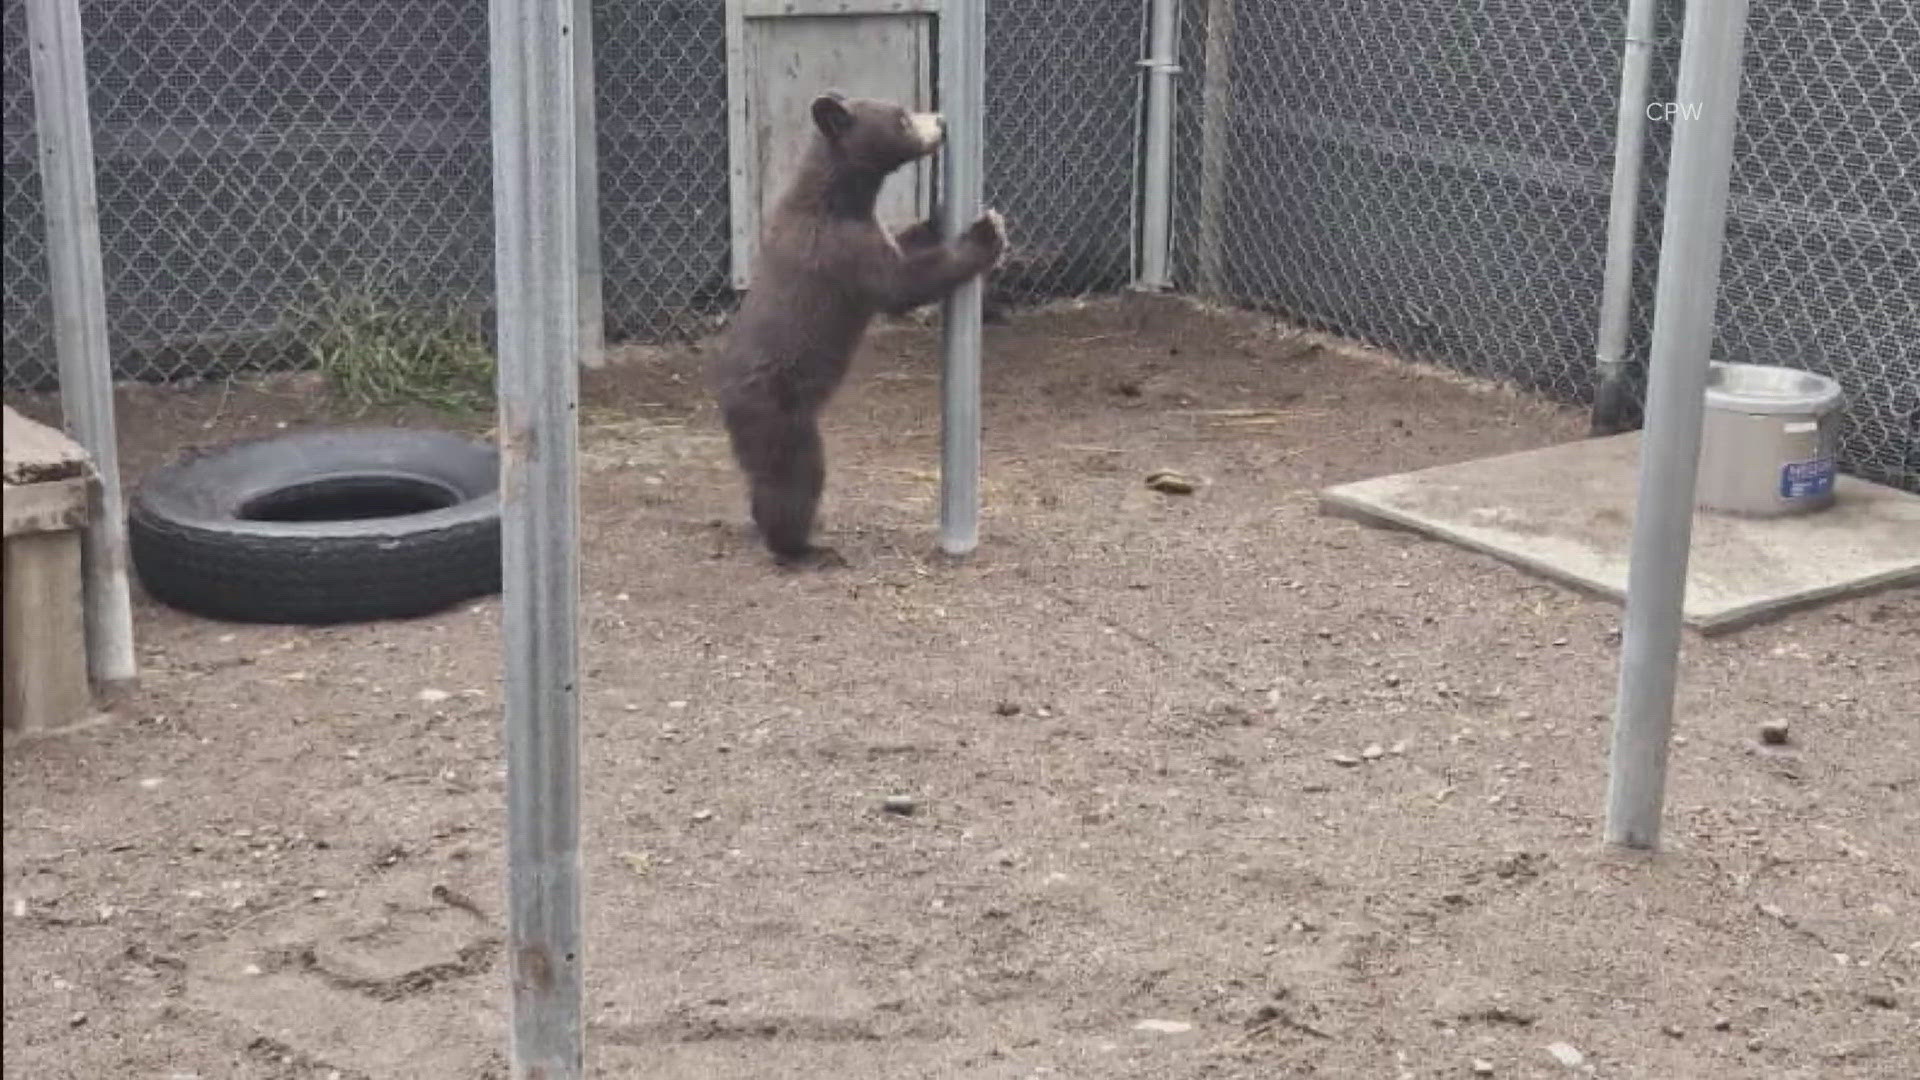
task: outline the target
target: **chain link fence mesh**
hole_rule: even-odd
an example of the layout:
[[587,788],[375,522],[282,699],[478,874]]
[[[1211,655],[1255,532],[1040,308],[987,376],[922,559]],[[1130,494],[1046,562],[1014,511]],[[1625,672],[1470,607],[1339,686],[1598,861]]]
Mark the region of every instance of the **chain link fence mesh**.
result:
[[1920,491],[1920,8],[1906,0],[1806,0],[1793,4],[1753,4],[1734,164],[1717,345],[1724,359],[1802,367],[1837,378],[1851,399],[1841,461],[1857,473]]
[[[663,340],[712,330],[731,308],[727,72],[724,4],[701,0],[658,0],[652,3],[595,0],[594,33],[604,311],[608,341]],[[478,3],[478,18],[485,30],[485,5]]]
[[1114,291],[1127,287],[1133,276],[1137,151],[1140,127],[1146,6],[1140,0],[988,0],[986,52],[986,201],[1005,215],[1014,249],[990,282],[990,296],[1009,302],[1030,302],[1063,295]]
[[[1408,355],[1582,403],[1590,399],[1625,0],[1552,6],[1541,0],[1348,0],[1332,4],[1183,0],[1176,126],[1175,269],[1178,288],[1355,336]],[[364,293],[396,305],[449,304],[484,313],[492,292],[487,6],[482,0],[192,0],[140,5],[83,0],[113,352],[123,378],[180,381],[304,364],[298,316],[327,294]],[[1858,473],[1920,490],[1920,13],[1902,0],[1812,0],[1753,7],[1721,303],[1719,356],[1808,367],[1838,377],[1852,400],[1844,463]],[[1002,303],[1123,288],[1133,273],[1146,4],[1140,0],[993,0],[988,9],[988,201],[1007,215],[1019,249],[989,285]],[[724,5],[716,0],[595,1],[596,98],[606,321],[610,341],[659,340],[711,331],[730,309]],[[46,388],[53,366],[23,0],[4,0],[5,385]],[[1637,253],[1631,356],[1647,355],[1669,123],[1650,123]],[[1661,0],[1652,99],[1672,100],[1679,45],[1680,0]]]
[[33,133],[33,105],[25,4],[20,0],[6,0],[0,11],[0,148],[4,156],[0,190],[4,216],[5,241],[0,246],[0,321],[4,329],[4,375],[7,389],[37,387],[46,383],[52,369],[51,307],[47,292],[47,248]]
[[[83,6],[113,354],[121,377],[173,382],[302,365],[301,316],[328,299],[349,296],[404,306],[448,304],[485,311],[493,291],[487,4],[482,0],[349,0],[323,5],[286,0],[182,0],[164,5],[85,2]],[[725,6],[717,0],[598,1],[593,5],[605,317],[609,341],[660,340],[711,331],[730,309]],[[1076,0],[1070,12],[1046,0],[994,3],[988,24],[991,131],[987,194],[1022,235],[1021,254],[993,282],[997,300],[1018,302],[1122,287],[1130,276],[1140,0]],[[5,0],[5,385],[44,389],[54,378],[24,0]]]
[[[112,352],[122,377],[176,381],[303,363],[297,340],[286,331],[307,307],[333,295],[364,294],[383,301],[484,304],[492,291],[486,7],[463,0],[343,0],[330,4],[269,4],[189,0],[178,4],[82,4]],[[25,56],[23,2],[7,0],[6,164],[9,232],[31,210],[13,199],[33,189],[32,107]],[[6,264],[8,385],[43,382],[52,361],[46,350],[16,349],[16,312],[45,313],[44,264],[18,262],[10,246]],[[42,341],[45,324],[17,332]]]
[[[1555,5],[1533,0],[1358,0],[1329,4],[1186,0],[1182,29],[1183,86],[1177,118],[1176,269],[1178,287],[1360,338],[1408,356],[1582,403],[1591,402],[1596,376],[1593,356],[1606,238],[1625,3]],[[1752,6],[1716,341],[1718,359],[1799,366],[1836,377],[1852,400],[1842,446],[1843,465],[1868,477],[1920,490],[1920,91],[1920,12],[1899,0],[1819,0]],[[1671,122],[1650,122],[1639,223],[1630,350],[1636,396],[1644,385]],[[1683,4],[1661,0],[1650,99],[1670,103],[1675,94]]]

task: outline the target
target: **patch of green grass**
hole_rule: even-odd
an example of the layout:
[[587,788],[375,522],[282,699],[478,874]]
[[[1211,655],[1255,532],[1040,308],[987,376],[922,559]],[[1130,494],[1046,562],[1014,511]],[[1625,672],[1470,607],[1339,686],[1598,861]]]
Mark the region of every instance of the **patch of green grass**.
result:
[[296,314],[296,325],[304,351],[333,394],[362,412],[373,408],[420,403],[449,412],[476,412],[493,408],[496,367],[478,316],[449,305],[403,306],[360,291],[328,290],[316,302]]

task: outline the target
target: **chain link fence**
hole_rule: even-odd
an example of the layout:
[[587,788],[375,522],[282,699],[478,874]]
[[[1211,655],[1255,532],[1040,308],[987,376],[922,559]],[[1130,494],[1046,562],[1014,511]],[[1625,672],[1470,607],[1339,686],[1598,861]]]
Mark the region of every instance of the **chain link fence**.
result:
[[9,389],[37,387],[49,380],[53,364],[45,230],[33,136],[33,108],[25,2],[6,0],[0,8],[0,139],[4,168],[0,180],[0,206],[4,207],[5,242],[0,247],[0,325],[3,329],[5,387]]
[[1005,214],[1015,250],[989,284],[992,297],[1014,303],[1126,288],[1133,277],[1137,147],[1139,143],[1146,6],[1141,0],[987,0],[985,201]]
[[[604,312],[608,342],[669,339],[711,330],[734,304],[730,282],[727,78],[724,4],[699,0],[658,0],[652,4],[596,0],[594,34]],[[485,4],[476,15],[485,30]]]
[[[1579,402],[1591,402],[1596,376],[1593,356],[1605,247],[1625,3],[1548,4],[1537,0],[1355,0],[1333,4],[1186,0],[1182,30],[1183,89],[1177,118],[1176,271],[1178,287],[1367,340],[1401,354]],[[1752,6],[1719,312],[1718,359],[1803,367],[1836,377],[1853,403],[1841,453],[1848,469],[1920,491],[1920,12],[1900,0],[1821,0]],[[1630,347],[1640,391],[1648,348],[1671,122],[1650,122],[1638,234]],[[1661,0],[1650,99],[1674,101],[1683,4]]]
[[1724,359],[1804,367],[1837,378],[1852,400],[1842,444],[1842,463],[1858,473],[1920,491],[1920,8],[1905,0],[1806,0],[1793,4],[1753,4],[1735,157],[1717,345]]
[[[121,377],[174,382],[303,364],[301,317],[341,295],[404,306],[449,305],[485,312],[493,291],[487,4],[482,0],[345,0],[323,5],[290,0],[181,0],[163,5],[83,2],[83,6],[113,354]],[[598,1],[593,5],[605,316],[609,341],[659,340],[711,331],[730,308],[725,6],[717,0]],[[1140,0],[1003,1],[992,5],[988,30],[992,158],[986,193],[1022,235],[1022,253],[993,282],[996,299],[1015,301],[1121,288],[1130,276]],[[8,388],[47,387],[54,378],[24,0],[5,0],[5,375]]]
[[[343,292],[405,302],[483,303],[492,291],[486,5],[463,0],[346,0],[322,5],[187,0],[178,4],[82,4],[112,352],[122,377],[175,381],[303,363],[296,339],[284,331],[306,307]],[[6,0],[6,225],[15,235],[38,204],[23,2]],[[44,259],[9,247],[6,262],[7,384],[44,384],[53,361],[44,344],[47,306]]]
[[[1359,337],[1407,355],[1582,403],[1591,397],[1624,2],[1352,0],[1333,4],[1183,0],[1176,137],[1175,272],[1178,288]],[[485,0],[193,0],[140,5],[83,0],[113,354],[122,377],[173,382],[304,364],[299,316],[325,297],[350,291],[400,305],[451,305],[484,315],[493,289]],[[1850,470],[1920,490],[1920,13],[1902,0],[1812,0],[1753,7],[1721,303],[1719,356],[1808,367],[1838,377],[1854,402],[1842,454]],[[1002,303],[1122,289],[1133,272],[1146,3],[1141,0],[995,0],[988,6],[988,201],[1007,214],[1019,250],[989,285]],[[609,341],[662,340],[710,331],[730,311],[725,6],[717,0],[594,3],[605,316]],[[4,2],[5,385],[48,387],[53,369],[24,0]],[[1630,350],[1647,355],[1669,123],[1649,124]],[[1678,54],[1680,0],[1661,0],[1652,99],[1671,100]]]

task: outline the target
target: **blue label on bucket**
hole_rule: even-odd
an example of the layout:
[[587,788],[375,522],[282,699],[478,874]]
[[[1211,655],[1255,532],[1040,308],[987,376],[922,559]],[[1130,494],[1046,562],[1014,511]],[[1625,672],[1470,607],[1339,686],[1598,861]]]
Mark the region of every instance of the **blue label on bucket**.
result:
[[1800,499],[1824,496],[1832,491],[1835,477],[1835,469],[1833,460],[1817,460],[1802,462],[1788,463],[1781,469],[1780,496],[1786,499]]

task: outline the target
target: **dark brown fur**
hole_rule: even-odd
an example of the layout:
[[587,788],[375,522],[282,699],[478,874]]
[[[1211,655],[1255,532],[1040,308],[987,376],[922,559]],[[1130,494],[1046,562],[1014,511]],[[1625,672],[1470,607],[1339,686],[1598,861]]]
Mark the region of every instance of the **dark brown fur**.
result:
[[936,150],[940,140],[927,117],[916,118],[896,104],[828,94],[813,102],[814,135],[794,178],[775,205],[761,239],[750,287],[713,369],[713,383],[737,461],[748,479],[752,516],[768,549],[783,563],[839,561],[830,549],[813,547],[810,540],[826,470],[817,417],[839,386],[871,320],[878,313],[898,314],[943,298],[967,280],[996,265],[1006,247],[1000,215],[989,211],[954,242],[942,242],[933,222],[922,222],[890,237],[873,214],[881,185],[895,170]]

